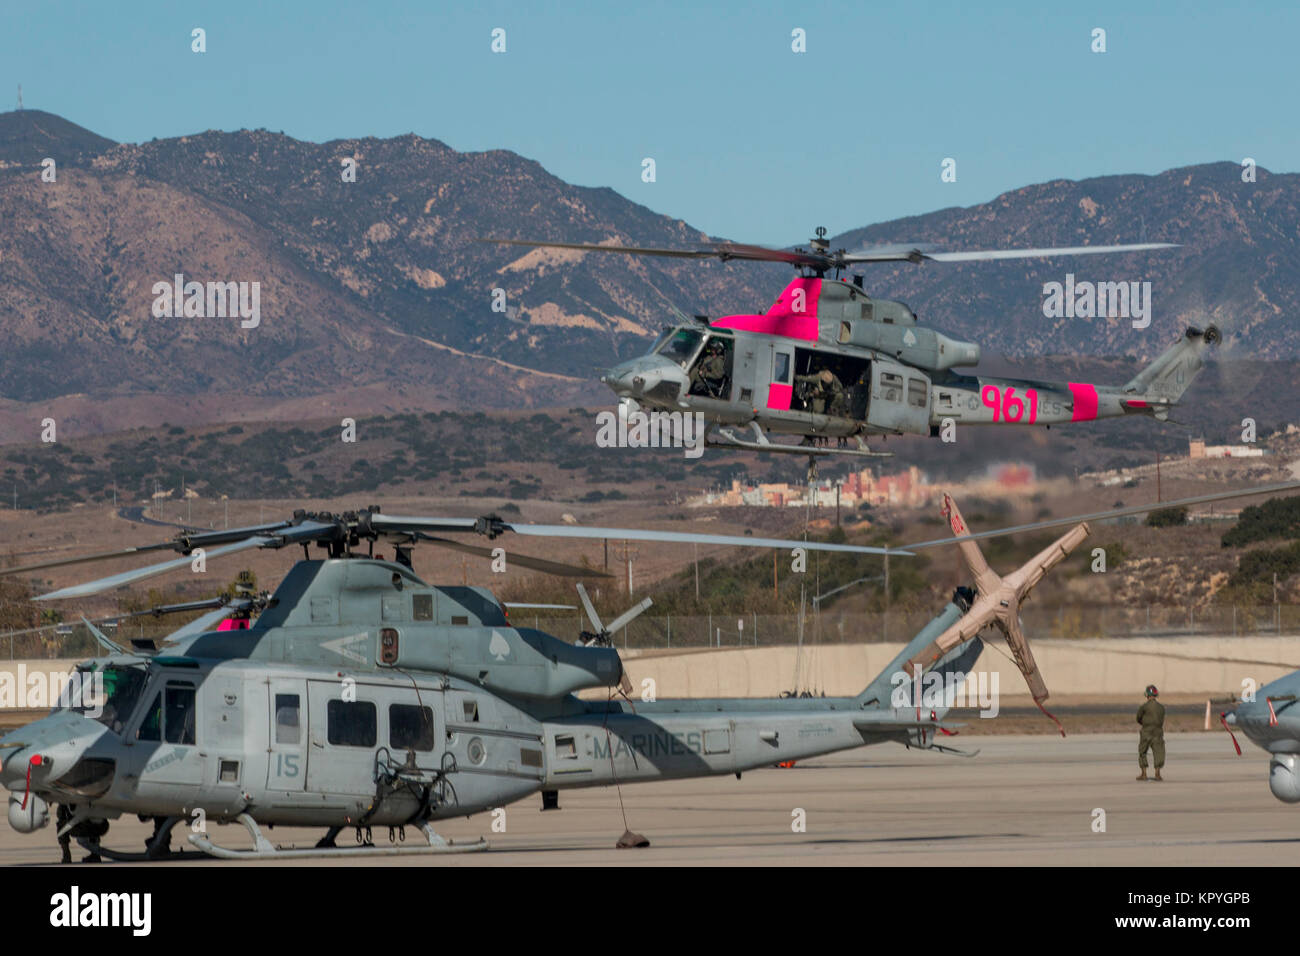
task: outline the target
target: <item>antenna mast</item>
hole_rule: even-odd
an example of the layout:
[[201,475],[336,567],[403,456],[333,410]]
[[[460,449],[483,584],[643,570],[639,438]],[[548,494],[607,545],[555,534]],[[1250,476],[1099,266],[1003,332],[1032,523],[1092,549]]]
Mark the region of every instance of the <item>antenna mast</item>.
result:
[[23,111],[22,89],[21,84],[18,84],[17,101],[17,111]]

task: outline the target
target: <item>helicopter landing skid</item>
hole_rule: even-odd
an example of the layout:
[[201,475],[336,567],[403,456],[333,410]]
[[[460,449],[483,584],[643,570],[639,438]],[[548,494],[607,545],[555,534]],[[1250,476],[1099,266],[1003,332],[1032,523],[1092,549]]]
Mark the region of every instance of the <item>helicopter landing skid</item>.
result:
[[781,444],[768,440],[756,423],[750,423],[746,436],[742,437],[728,427],[720,427],[706,435],[705,444],[717,447],[737,447],[755,451],[805,455],[811,458],[832,455],[866,458],[892,457],[894,453],[871,450],[860,436],[853,436],[857,447],[838,447],[811,445],[797,445]]
[[279,848],[266,839],[256,821],[246,813],[241,813],[236,819],[248,830],[254,841],[254,849],[239,850],[218,846],[201,834],[191,834],[188,841],[204,853],[217,858],[237,860],[250,859],[337,857],[368,855],[407,855],[475,852],[488,849],[488,843],[483,839],[468,844],[453,844],[439,835],[426,822],[418,825],[426,837],[427,845],[382,847],[372,844],[363,844],[352,847],[320,846],[309,848]]
[[77,842],[90,853],[117,862],[146,862],[158,860],[172,860],[183,857],[196,858],[199,854],[192,852],[186,853],[181,849],[174,850],[170,848],[170,833],[175,826],[187,818],[179,816],[167,817],[155,835],[147,842],[145,852],[138,852],[114,850],[95,841],[78,837]]

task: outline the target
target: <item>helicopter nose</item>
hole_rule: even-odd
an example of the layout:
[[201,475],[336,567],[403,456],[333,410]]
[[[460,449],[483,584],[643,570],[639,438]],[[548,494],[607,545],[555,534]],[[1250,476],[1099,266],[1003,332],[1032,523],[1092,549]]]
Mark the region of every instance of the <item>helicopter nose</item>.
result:
[[77,764],[85,752],[102,734],[104,729],[91,720],[74,714],[74,721],[65,713],[48,717],[13,732],[0,740],[0,784],[10,791],[26,789],[29,778],[32,786],[59,779]]
[[686,375],[677,364],[656,356],[650,356],[625,362],[611,368],[601,377],[601,381],[621,398],[644,399],[649,398],[653,402],[675,404],[686,381]]

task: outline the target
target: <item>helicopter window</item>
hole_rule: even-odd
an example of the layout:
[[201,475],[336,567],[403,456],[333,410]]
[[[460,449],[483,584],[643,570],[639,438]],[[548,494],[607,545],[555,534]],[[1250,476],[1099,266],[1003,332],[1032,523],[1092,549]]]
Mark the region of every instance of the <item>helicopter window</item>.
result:
[[136,739],[143,741],[161,741],[161,734],[163,710],[162,705],[162,694],[160,690],[155,695],[144,716],[136,732]]
[[577,759],[577,751],[575,739],[571,734],[564,736],[557,736],[555,739],[555,750],[557,758],[564,759]]
[[433,621],[433,596],[430,594],[414,594],[412,597],[412,618],[416,621]]
[[774,359],[773,382],[780,383],[789,384],[790,380],[790,354],[783,352],[774,352]]
[[882,373],[880,379],[884,399],[889,401],[902,402],[903,377],[899,375],[891,373]]
[[59,700],[60,709],[74,710],[94,718],[115,732],[121,733],[123,722],[134,712],[147,680],[147,674],[143,668],[134,666],[109,666],[96,673],[94,665],[87,667],[79,667]]
[[330,745],[366,747],[373,747],[377,739],[377,711],[374,703],[362,701],[351,702],[335,699],[327,702],[327,738]]
[[913,407],[924,408],[927,404],[929,390],[926,383],[922,380],[908,378],[908,404]]
[[192,685],[168,683],[165,689],[164,737],[166,742],[193,745],[195,741],[195,691]]
[[390,746],[394,749],[414,749],[418,751],[433,751],[435,743],[434,725],[431,708],[412,705],[392,704],[389,709]]
[[275,694],[275,743],[280,744],[299,744],[301,739],[300,722],[300,699],[298,694]]
[[658,354],[680,364],[684,367],[695,354],[703,338],[703,332],[687,329],[676,329],[657,350]]

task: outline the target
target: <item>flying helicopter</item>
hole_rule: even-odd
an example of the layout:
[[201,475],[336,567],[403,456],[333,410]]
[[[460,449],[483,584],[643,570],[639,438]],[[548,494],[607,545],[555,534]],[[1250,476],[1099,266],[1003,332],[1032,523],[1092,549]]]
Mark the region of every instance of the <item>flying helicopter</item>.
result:
[[[818,456],[876,457],[890,454],[870,448],[869,437],[908,434],[938,436],[943,425],[1049,425],[1137,415],[1165,421],[1203,365],[1206,350],[1222,339],[1218,327],[1190,328],[1127,383],[1113,385],[965,375],[955,370],[979,364],[981,349],[921,324],[906,303],[869,296],[860,275],[842,276],[853,266],[886,262],[964,262],[1149,251],[1176,247],[1165,243],[945,252],[924,244],[879,246],[856,251],[832,250],[821,227],[809,247],[786,250],[730,242],[680,249],[488,238],[480,242],[632,255],[788,263],[800,271],[764,314],[689,319],[665,328],[646,355],[616,365],[600,376],[626,411],[699,412],[707,423],[706,444],[754,451],[808,455],[812,476]],[[771,441],[769,435],[800,436],[800,445]]]
[[[291,520],[231,530],[180,534],[166,542],[45,563],[46,567],[166,550],[219,556],[301,544],[306,552],[267,599],[253,594],[219,606],[174,632],[158,647],[123,648],[86,622],[111,655],[78,665],[73,695],[48,716],[0,738],[0,784],[10,791],[7,820],[21,834],[45,828],[56,804],[59,837],[76,836],[97,857],[155,859],[170,852],[171,830],[182,821],[244,825],[254,844],[248,851],[219,845],[198,831],[187,838],[202,853],[230,859],[383,853],[444,853],[483,849],[485,843],[448,844],[431,824],[499,807],[539,791],[553,804],[562,789],[732,773],[886,741],[946,753],[943,688],[959,686],[983,650],[983,632],[1001,631],[1040,708],[1049,695],[1019,621],[1019,608],[1034,586],[1088,534],[1087,520],[1141,511],[1133,508],[972,533],[951,498],[943,499],[952,535],[888,551],[895,556],[957,543],[973,578],[856,697],[630,701],[627,671],[592,609],[593,631],[577,644],[510,623],[505,609],[487,588],[428,585],[413,573],[410,547],[435,533],[623,538],[878,554],[886,549],[837,543],[589,527],[509,524],[498,518],[398,517],[370,509],[339,514],[297,512]],[[1073,527],[1013,573],[1000,578],[981,557],[976,539],[1064,525]],[[188,555],[48,593],[41,600],[93,595],[188,565]],[[110,849],[101,843],[111,821],[125,813],[153,819],[156,831],[143,854]],[[279,824],[322,828],[326,833],[314,847],[274,847],[261,829]],[[369,833],[375,827],[419,828],[424,844],[376,848]],[[1296,483],[1166,502],[1170,506],[1299,488]],[[247,629],[220,630],[221,620],[262,608]],[[378,539],[397,545],[395,561],[373,556]],[[340,847],[334,841],[345,828],[356,829],[358,847]],[[606,692],[605,701],[578,698],[583,690]],[[321,546],[326,556],[312,559],[309,546]]]

